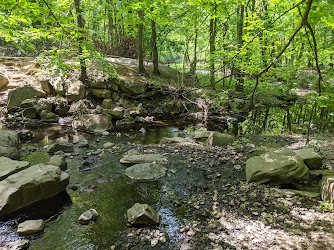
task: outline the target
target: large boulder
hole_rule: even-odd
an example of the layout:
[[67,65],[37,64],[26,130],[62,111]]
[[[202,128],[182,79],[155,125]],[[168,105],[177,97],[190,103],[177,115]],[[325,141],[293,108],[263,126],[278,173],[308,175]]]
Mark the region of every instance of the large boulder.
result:
[[314,149],[310,148],[305,148],[303,149],[293,151],[297,154],[297,155],[301,157],[308,168],[312,170],[315,169],[320,169],[322,166],[322,160],[321,156],[314,151]]
[[113,130],[113,127],[112,122],[110,116],[106,115],[98,114],[84,114],[75,118],[72,123],[73,128],[86,131],[89,132],[96,133],[100,133],[105,131],[109,131]]
[[132,95],[136,95],[141,94],[145,92],[148,85],[148,83],[144,81],[136,81],[129,78],[127,80],[125,76],[121,76],[119,77],[120,79],[118,80],[114,79],[115,83],[121,90],[127,94]]
[[2,250],[24,250],[28,249],[30,244],[29,241],[30,240],[18,240],[14,242],[10,242],[3,247]]
[[45,122],[58,122],[59,118],[55,113],[45,110],[43,110],[40,115],[42,121]]
[[52,110],[52,105],[51,101],[47,99],[41,98],[42,99],[38,99],[35,106],[36,112],[39,116],[44,110],[47,111],[51,112]]
[[53,104],[55,111],[56,114],[62,117],[67,115],[69,111],[70,107],[68,104],[67,100],[63,98],[57,98],[54,102]]
[[181,101],[177,100],[173,100],[168,102],[163,103],[162,108],[165,113],[170,114],[177,114],[183,112],[185,109],[185,107]]
[[72,115],[85,114],[90,113],[91,109],[94,109],[94,107],[93,103],[89,100],[83,99],[85,100],[80,100],[77,102],[72,103],[69,110],[69,113],[74,114]]
[[131,164],[131,165],[143,163],[163,163],[168,161],[167,157],[164,156],[160,154],[127,154],[120,159],[120,162],[124,164]]
[[25,85],[27,86],[20,87],[13,90],[8,93],[8,99],[7,108],[10,109],[19,107],[24,100],[29,99],[36,97],[39,98],[39,97],[43,97],[45,94],[42,92],[32,87],[33,86]]
[[110,90],[104,89],[92,89],[92,95],[96,96],[100,98],[110,99],[112,94]]
[[148,180],[160,178],[166,175],[167,168],[163,167],[158,164],[148,163],[143,163],[141,164],[137,164],[126,169],[125,173],[129,178],[137,180]]
[[135,205],[128,210],[127,213],[128,222],[131,224],[136,225],[153,225],[160,224],[161,220],[161,216],[150,206],[146,204],[135,203]]
[[67,86],[66,96],[67,100],[71,101],[75,101],[83,99],[85,96],[85,86],[80,80],[74,79],[69,79],[67,82]]
[[0,137],[0,156],[3,156],[16,160],[20,158],[20,150],[19,152],[20,143],[18,135],[15,131],[3,130],[1,130]]
[[235,140],[234,136],[228,134],[224,134],[219,132],[213,131],[200,131],[195,133],[193,137],[196,141],[197,142],[205,144],[209,146],[226,146],[232,144]]
[[9,81],[8,79],[2,71],[0,71],[0,89],[4,88],[8,85]]
[[61,171],[60,168],[55,166],[42,164],[38,164],[11,175],[0,182],[0,218],[20,209],[24,208],[36,202],[52,197],[65,190],[65,189],[69,182],[69,175]]
[[19,161],[13,160],[9,158],[5,157],[0,157],[0,181],[1,181],[5,179],[9,176],[27,168],[30,166],[30,163],[26,161]]
[[301,180],[309,178],[309,170],[304,163],[303,159],[290,149],[285,148],[278,151],[270,152],[263,154],[259,156],[252,157],[246,161],[246,177],[248,182],[268,183],[270,184],[277,185],[290,183]]

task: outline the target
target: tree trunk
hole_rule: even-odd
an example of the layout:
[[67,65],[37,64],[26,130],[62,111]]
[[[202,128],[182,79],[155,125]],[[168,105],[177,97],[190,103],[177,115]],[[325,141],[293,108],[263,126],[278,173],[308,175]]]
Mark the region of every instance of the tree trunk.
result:
[[[158,52],[156,42],[156,24],[154,20],[152,18],[151,23],[151,33],[152,31],[151,38],[152,55],[153,67],[153,74],[157,74],[158,75],[160,74],[159,70],[158,61]],[[153,7],[151,10],[153,11]]]
[[[242,35],[243,37],[244,18],[244,6],[243,4],[238,7],[237,15],[239,15],[239,19],[237,27],[237,39],[239,51],[242,48],[243,44],[243,40]],[[236,91],[241,92],[243,91],[243,78],[242,78],[240,69],[237,67],[235,67],[235,71],[234,72],[237,80],[236,85]]]
[[196,76],[197,62],[197,42],[198,34],[198,30],[199,29],[195,28],[195,32],[194,47],[194,56],[193,60],[190,65],[190,74],[194,76],[196,80]]
[[144,67],[143,56],[143,44],[142,46],[143,40],[143,28],[144,30],[143,21],[144,13],[141,9],[141,11],[138,11],[139,20],[140,22],[138,25],[138,73],[141,74],[145,74],[146,72]]
[[82,16],[82,11],[80,5],[80,0],[74,0],[75,8],[77,15],[77,24],[79,29],[78,44],[78,51],[80,59],[80,67],[81,71],[79,79],[84,83],[86,83],[87,77],[87,72],[85,58],[83,58],[83,47],[82,49],[84,39],[83,35],[84,25],[84,20]]
[[[216,17],[212,17],[214,18],[210,18],[210,24],[209,28],[210,36],[209,44],[210,48],[210,84],[213,88],[215,84],[215,61],[214,57],[215,51],[215,47],[216,29]],[[212,14],[213,15],[215,15],[217,9],[217,5],[215,2],[213,7]]]

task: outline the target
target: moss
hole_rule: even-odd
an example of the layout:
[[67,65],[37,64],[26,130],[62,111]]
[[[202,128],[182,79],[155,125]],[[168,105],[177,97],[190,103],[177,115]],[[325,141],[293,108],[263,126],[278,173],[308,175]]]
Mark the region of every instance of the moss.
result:
[[34,165],[41,163],[47,164],[49,162],[50,158],[49,154],[47,152],[43,151],[35,151],[37,152],[27,153],[29,154],[24,154],[21,156],[21,160],[30,162],[32,167],[33,164]]

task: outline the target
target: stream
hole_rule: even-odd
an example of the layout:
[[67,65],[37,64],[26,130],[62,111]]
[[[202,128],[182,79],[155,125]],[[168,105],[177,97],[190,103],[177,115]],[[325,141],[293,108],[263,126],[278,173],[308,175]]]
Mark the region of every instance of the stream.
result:
[[[50,218],[48,214],[44,219],[49,219],[43,234],[39,236],[27,237],[31,240],[30,249],[103,249],[122,244],[117,233],[124,231],[127,227],[126,212],[134,203],[147,203],[157,210],[162,217],[162,222],[158,227],[160,231],[168,233],[168,237],[171,242],[177,241],[179,236],[171,233],[178,230],[180,225],[186,223],[190,219],[200,218],[203,214],[187,214],[187,209],[180,207],[175,209],[174,200],[184,200],[189,199],[190,192],[195,183],[200,183],[203,178],[203,172],[199,168],[191,170],[191,177],[187,171],[187,161],[179,155],[165,152],[160,146],[150,144],[158,144],[161,138],[177,136],[184,128],[178,128],[173,124],[163,126],[147,125],[145,134],[137,132],[140,128],[134,127],[125,131],[113,132],[106,136],[90,134],[73,130],[65,126],[61,126],[30,129],[34,135],[34,140],[22,145],[23,151],[21,159],[30,161],[32,165],[39,163],[47,163],[50,157],[45,150],[45,146],[57,142],[67,142],[76,144],[74,153],[67,153],[67,172],[70,176],[70,183],[66,191],[71,199],[72,203],[62,208],[61,212]],[[167,177],[160,180],[145,182],[133,181],[124,175],[125,166],[118,162],[123,154],[134,148],[149,153],[160,151],[169,158]],[[27,217],[23,215],[15,220],[1,223],[0,240],[1,244],[21,238],[15,232],[18,223]],[[85,226],[78,224],[78,216],[90,208],[97,209],[100,218],[95,222]],[[114,148],[103,150],[103,144],[107,142],[115,143]],[[81,143],[86,141],[87,147],[78,147]]]

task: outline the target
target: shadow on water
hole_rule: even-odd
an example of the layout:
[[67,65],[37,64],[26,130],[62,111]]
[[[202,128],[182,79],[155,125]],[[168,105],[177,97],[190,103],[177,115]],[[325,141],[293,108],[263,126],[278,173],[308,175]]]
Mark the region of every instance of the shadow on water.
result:
[[[31,236],[31,249],[103,249],[108,248],[118,240],[117,233],[124,231],[127,226],[126,211],[137,202],[149,204],[161,214],[163,219],[160,228],[169,231],[176,231],[180,225],[194,217],[181,208],[175,211],[172,201],[176,199],[182,199],[190,193],[191,186],[184,182],[186,172],[185,161],[180,158],[169,157],[169,167],[177,170],[178,174],[173,175],[172,179],[163,178],[162,180],[146,182],[140,182],[132,181],[124,175],[125,166],[119,163],[119,159],[130,147],[131,143],[138,144],[157,144],[163,136],[177,136],[184,127],[180,129],[170,126],[147,126],[145,134],[137,133],[141,126],[113,132],[106,136],[90,134],[78,131],[74,131],[66,127],[50,127],[31,130],[35,136],[32,141],[24,144],[25,152],[22,158],[33,160],[28,157],[32,154],[38,152],[44,153],[43,147],[54,142],[66,142],[77,143],[83,140],[88,140],[88,148],[76,148],[74,153],[67,158],[68,172],[70,176],[70,184],[67,192],[70,197],[72,204],[62,208],[62,212],[48,221],[44,233],[40,236]],[[22,220],[0,222],[0,238],[3,244],[20,238],[15,232],[17,225]],[[96,222],[83,226],[78,223],[78,219],[81,214],[91,208],[96,209],[100,216]],[[114,150],[97,155],[88,155],[87,151],[102,149],[105,142],[113,142],[116,146]],[[89,161],[90,167],[87,171],[79,171],[81,166],[84,161]],[[50,218],[50,215],[40,214],[40,218]],[[200,174],[194,173],[194,178],[201,178]]]

